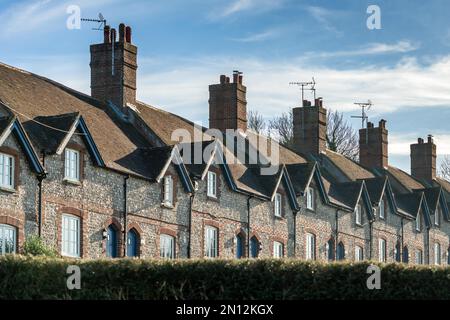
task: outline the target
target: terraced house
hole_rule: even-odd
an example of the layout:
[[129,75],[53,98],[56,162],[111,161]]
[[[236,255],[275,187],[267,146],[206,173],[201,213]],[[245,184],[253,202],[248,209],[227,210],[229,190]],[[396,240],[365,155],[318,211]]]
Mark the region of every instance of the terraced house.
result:
[[[136,100],[137,47],[131,42],[131,29],[121,23],[116,41],[116,30],[105,26],[103,43],[91,45],[91,97],[48,79],[0,63],[0,254],[19,253],[29,235],[38,235],[63,256],[82,258],[116,257],[169,258],[193,258],[290,257],[323,261],[346,260],[358,261],[369,259],[387,262],[448,265],[449,254],[450,218],[448,207],[450,199],[450,183],[436,176],[436,147],[431,136],[411,145],[411,175],[388,164],[388,130],[384,120],[360,130],[360,155],[358,163],[326,148],[326,109],[321,98],[294,108],[294,146],[292,150],[269,141],[277,149],[278,161],[262,152],[262,145],[256,142],[261,137],[247,129],[246,110],[246,90],[241,73],[234,73],[232,80],[223,75],[209,89],[209,127],[220,133],[228,129],[238,130],[243,144],[227,144],[237,138],[227,133],[220,139],[205,128],[197,128],[188,120]],[[190,143],[173,137],[180,130],[195,138]],[[208,156],[192,161],[192,149]],[[263,175],[262,170],[276,163],[276,171]],[[254,161],[237,161],[239,154],[243,154]]]

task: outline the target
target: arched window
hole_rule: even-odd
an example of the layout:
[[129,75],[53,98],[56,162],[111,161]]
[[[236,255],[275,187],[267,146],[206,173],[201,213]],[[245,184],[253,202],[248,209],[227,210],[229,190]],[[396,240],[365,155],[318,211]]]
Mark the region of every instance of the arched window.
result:
[[344,260],[345,258],[345,247],[343,243],[341,242],[340,242],[337,247],[337,260]]
[[260,248],[260,244],[258,240],[254,235],[250,240],[250,245],[251,257],[253,258],[257,258],[259,254]]
[[439,243],[435,243],[434,246],[434,264],[436,265],[440,265],[441,263],[441,248]]
[[408,262],[409,264],[409,251],[406,245],[403,249],[403,259],[402,257],[403,262],[407,264]]
[[364,250],[362,246],[360,246],[356,245],[355,248],[355,261],[359,262],[364,260]]
[[16,228],[12,226],[3,224],[0,224],[0,255],[15,253],[16,251],[17,235]]
[[138,257],[139,255],[139,235],[137,231],[133,228],[128,231],[127,236],[127,256],[130,257]]
[[244,243],[245,243],[243,235],[240,233],[236,235],[236,258],[240,259],[241,258],[244,256]]
[[306,236],[306,251],[305,255],[307,260],[315,260],[316,258],[316,240],[315,235],[311,233],[307,233]]
[[112,258],[116,258],[118,255],[118,240],[116,227],[114,225],[110,225],[107,229],[106,256]]
[[335,259],[334,238],[330,238],[327,243],[326,245],[327,257],[328,261],[334,261]]

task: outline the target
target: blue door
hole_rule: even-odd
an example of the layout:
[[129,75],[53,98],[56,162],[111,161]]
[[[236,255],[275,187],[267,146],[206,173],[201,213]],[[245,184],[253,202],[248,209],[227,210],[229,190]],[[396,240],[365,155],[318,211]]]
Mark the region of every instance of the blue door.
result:
[[340,260],[344,260],[345,258],[345,248],[343,243],[341,241],[338,245],[337,250],[337,259]]
[[117,233],[114,227],[113,226],[109,226],[107,230],[107,257],[109,257],[113,258],[117,257]]
[[256,258],[258,257],[259,249],[259,242],[256,237],[252,237],[250,242],[251,256],[252,258]]
[[137,233],[134,229],[130,229],[132,230],[128,231],[127,238],[127,256],[130,257],[137,257],[138,255],[138,237]]
[[237,236],[236,234],[236,258],[238,258],[238,259],[243,257],[243,245],[244,241],[243,240],[242,235],[238,234]]

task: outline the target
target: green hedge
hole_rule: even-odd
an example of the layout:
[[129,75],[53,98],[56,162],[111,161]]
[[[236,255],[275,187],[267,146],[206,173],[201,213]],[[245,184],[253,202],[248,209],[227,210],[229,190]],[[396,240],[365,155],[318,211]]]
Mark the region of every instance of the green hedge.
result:
[[[190,260],[168,261],[119,259],[115,260],[76,260],[42,257],[7,256],[0,258],[0,299],[214,299],[390,299],[450,299],[450,268],[416,267],[397,264],[381,265],[381,290],[368,290],[366,286],[368,262],[355,264],[348,263],[325,264],[304,262],[296,260],[243,260],[239,261],[221,260]],[[66,285],[67,277],[67,266],[72,264],[79,265],[81,272],[81,290],[68,290]]]

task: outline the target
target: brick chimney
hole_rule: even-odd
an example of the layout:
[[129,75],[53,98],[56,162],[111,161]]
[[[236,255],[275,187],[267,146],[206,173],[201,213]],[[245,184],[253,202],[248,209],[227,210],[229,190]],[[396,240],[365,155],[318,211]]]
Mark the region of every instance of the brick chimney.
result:
[[359,131],[359,160],[360,164],[367,167],[384,168],[388,168],[388,131],[386,128],[386,120],[379,120],[379,127],[374,127],[374,124],[370,122],[367,123],[367,128],[361,129]]
[[122,110],[126,107],[127,103],[134,104],[136,99],[137,47],[131,43],[131,28],[122,24],[119,25],[119,34],[116,41],[116,30],[112,29],[108,26],[104,26],[104,41],[100,44],[94,44],[90,46],[91,59],[90,63],[91,71],[91,96],[97,99],[105,102],[109,101]]
[[431,135],[429,135],[426,144],[422,138],[419,138],[417,144],[410,144],[411,156],[411,172],[412,176],[420,180],[431,181],[436,179],[436,159],[437,155],[436,146]]
[[317,155],[326,149],[326,138],[327,116],[327,110],[323,106],[322,98],[315,99],[315,106],[312,106],[310,101],[304,100],[303,103],[303,107],[298,107],[293,109],[293,121],[294,149],[299,152],[304,153],[309,153]]
[[209,87],[209,127],[223,131],[227,129],[240,129],[243,131],[247,131],[247,114],[246,107],[247,103],[246,98],[246,87],[242,84],[243,78],[242,74],[236,70],[233,74],[233,83],[230,82],[230,78],[224,75],[220,75],[220,83],[211,85]]

